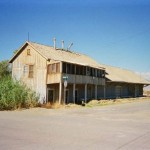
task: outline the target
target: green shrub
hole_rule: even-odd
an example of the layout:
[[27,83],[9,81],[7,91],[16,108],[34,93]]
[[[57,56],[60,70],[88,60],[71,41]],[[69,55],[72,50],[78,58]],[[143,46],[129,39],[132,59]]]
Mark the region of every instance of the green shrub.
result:
[[18,81],[13,80],[10,76],[5,76],[1,78],[0,79],[0,110],[12,110],[20,108],[27,108],[36,106],[38,102],[38,98],[39,99],[35,92],[28,88],[22,83]]

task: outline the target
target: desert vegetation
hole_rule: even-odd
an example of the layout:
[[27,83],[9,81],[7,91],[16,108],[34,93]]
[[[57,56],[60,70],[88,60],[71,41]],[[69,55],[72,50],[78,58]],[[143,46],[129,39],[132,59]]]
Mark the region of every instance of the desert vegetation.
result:
[[0,62],[0,110],[12,110],[20,108],[27,108],[37,106],[38,102],[38,97],[35,92],[30,89],[25,85],[19,81],[12,79],[11,74],[11,70],[8,64],[8,61],[4,61]]

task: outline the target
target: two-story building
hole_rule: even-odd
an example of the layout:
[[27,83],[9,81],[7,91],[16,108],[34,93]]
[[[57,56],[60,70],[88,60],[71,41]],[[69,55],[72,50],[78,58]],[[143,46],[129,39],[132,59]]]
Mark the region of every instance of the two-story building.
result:
[[56,48],[56,46],[53,47],[31,42],[25,42],[25,43],[12,58],[9,63],[12,63],[12,74],[13,78],[23,81],[27,85],[39,94],[41,103],[48,102],[53,103],[57,101],[60,103],[81,103],[82,99],[86,102],[91,99],[115,98],[118,97],[134,97],[143,95],[143,86],[150,84],[149,82],[140,77],[134,73],[130,71],[114,67],[99,64],[94,60],[86,55],[63,49],[64,48]]
[[[12,77],[22,81],[34,90],[40,95],[40,99],[41,103],[45,102],[49,102],[53,103],[54,102],[59,101],[59,103],[65,102],[66,103],[81,103],[82,98],[86,101],[90,99],[94,99],[103,98],[105,95],[104,91],[105,85],[105,69],[99,65],[96,61],[85,55],[74,52],[68,50],[56,48],[48,46],[30,42],[26,42],[19,50],[15,56],[9,61],[12,63]],[[66,84],[67,81],[67,86]]]

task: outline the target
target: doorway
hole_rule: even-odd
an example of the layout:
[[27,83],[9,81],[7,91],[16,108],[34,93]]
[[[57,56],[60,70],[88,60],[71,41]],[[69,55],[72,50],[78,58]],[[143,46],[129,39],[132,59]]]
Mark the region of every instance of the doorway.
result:
[[78,90],[75,90],[75,104],[78,104]]
[[116,86],[116,98],[121,98],[122,89],[121,86]]
[[66,89],[65,94],[65,101],[67,105],[69,102],[69,91],[70,90]]
[[48,102],[53,103],[54,103],[54,90],[52,89],[48,89]]

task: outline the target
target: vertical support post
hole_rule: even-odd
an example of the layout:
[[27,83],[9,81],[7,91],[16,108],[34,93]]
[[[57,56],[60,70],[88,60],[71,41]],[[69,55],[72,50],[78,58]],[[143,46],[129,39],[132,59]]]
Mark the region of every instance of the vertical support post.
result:
[[62,94],[62,74],[61,76],[62,72],[62,62],[60,62],[60,77],[59,90],[59,104],[61,104]]
[[137,95],[136,84],[134,87],[134,97],[138,96]]
[[73,85],[73,101],[75,105],[75,82]]
[[97,101],[97,85],[95,85],[95,98]]
[[66,104],[66,87],[64,87],[64,104]]
[[62,91],[62,82],[60,82],[59,85],[59,104],[61,104]]
[[84,97],[85,100],[85,104],[87,101],[87,84],[85,84],[85,99]]

